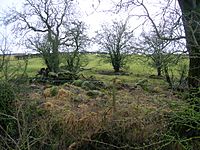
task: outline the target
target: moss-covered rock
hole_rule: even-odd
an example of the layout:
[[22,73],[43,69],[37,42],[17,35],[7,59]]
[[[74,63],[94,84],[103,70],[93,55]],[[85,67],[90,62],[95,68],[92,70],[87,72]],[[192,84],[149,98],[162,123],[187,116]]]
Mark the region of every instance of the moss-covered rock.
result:
[[89,90],[86,94],[91,97],[94,98],[98,96],[102,96],[104,94],[100,91],[96,90]]
[[79,79],[78,80],[74,80],[72,84],[76,86],[82,87],[81,86],[84,81]]
[[78,79],[78,75],[72,72],[68,71],[61,71],[63,72],[58,72],[58,79],[70,80],[74,80]]
[[162,89],[159,87],[157,86],[153,88],[152,91],[154,93],[158,93],[162,92]]
[[94,84],[92,82],[88,81],[84,81],[81,86],[83,89],[88,90],[95,90],[96,88]]
[[97,81],[93,81],[94,86],[95,84],[95,89],[99,90],[102,89],[106,88],[107,87],[105,83],[103,81],[95,80]]
[[50,78],[54,78],[53,79],[58,77],[58,74],[54,72],[49,72],[48,75]]
[[139,80],[136,84],[136,86],[140,86],[143,90],[148,91],[149,90],[148,85],[148,80],[146,79],[142,79],[144,80]]

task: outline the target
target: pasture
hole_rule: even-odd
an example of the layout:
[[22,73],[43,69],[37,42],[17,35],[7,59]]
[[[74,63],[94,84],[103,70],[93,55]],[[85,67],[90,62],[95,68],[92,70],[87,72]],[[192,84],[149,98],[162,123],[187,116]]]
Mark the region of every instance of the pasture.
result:
[[[113,69],[110,63],[103,61],[105,60],[98,55],[92,54],[88,54],[84,57],[86,57],[88,62],[86,66],[85,64],[81,73],[87,76],[89,76],[93,75],[99,79],[105,80],[108,81],[113,78],[117,77],[125,81],[126,82],[133,81],[133,82],[137,80],[147,78],[151,75],[156,75],[156,69],[152,67],[149,63],[151,60],[146,58],[145,56],[135,55],[131,56],[124,70],[123,68],[123,71],[129,75],[109,75],[109,72],[112,73]],[[44,61],[40,58],[32,58],[28,59],[27,73],[29,77],[34,77],[37,73],[42,67],[46,67]],[[178,64],[170,66],[170,70],[173,71],[174,76],[178,76],[178,69],[179,71],[182,64],[187,64],[188,62],[187,58],[182,58]],[[64,60],[61,60],[61,64],[65,64]],[[13,63],[17,63],[15,59]],[[102,74],[107,74],[108,72],[108,75],[104,75]]]

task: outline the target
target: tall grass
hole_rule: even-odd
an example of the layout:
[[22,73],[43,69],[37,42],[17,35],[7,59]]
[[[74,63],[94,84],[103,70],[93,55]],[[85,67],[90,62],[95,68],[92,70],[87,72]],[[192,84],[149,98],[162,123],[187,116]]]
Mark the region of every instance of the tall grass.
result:
[[[106,88],[101,90],[102,94],[95,97],[90,97],[87,90],[69,84],[65,84],[61,86],[41,85],[30,86],[26,84],[19,85],[17,88],[19,92],[16,97],[16,101],[12,106],[16,107],[15,113],[8,115],[2,112],[0,115],[8,119],[12,119],[13,126],[7,126],[7,128],[0,126],[0,149],[16,149],[20,150],[25,149],[41,150],[50,149],[78,149],[82,150],[95,149],[108,149],[112,150],[119,149],[170,149],[174,150],[191,149],[195,150],[199,148],[199,113],[192,108],[194,107],[181,99],[177,98],[178,96],[167,90],[165,81],[160,79],[149,79],[149,75],[155,74],[155,69],[150,67],[143,56],[132,56],[128,64],[129,68],[127,69],[128,75],[107,75],[99,74],[101,70],[112,71],[112,66],[104,62],[98,56],[88,54],[89,64],[85,67],[82,73],[86,76],[94,76],[97,78],[110,83]],[[45,67],[41,58],[31,58],[28,62],[27,72],[29,76],[34,76],[41,67]],[[148,81],[143,86],[141,80]],[[179,68],[173,66],[172,69],[175,70]],[[187,64],[187,59],[182,62]],[[120,82],[111,82],[117,80]],[[192,136],[188,135],[192,132]]]

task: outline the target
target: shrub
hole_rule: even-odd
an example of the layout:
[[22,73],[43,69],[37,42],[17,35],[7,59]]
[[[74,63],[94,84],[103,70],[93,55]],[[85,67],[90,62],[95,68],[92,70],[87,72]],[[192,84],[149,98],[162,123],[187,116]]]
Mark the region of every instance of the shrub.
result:
[[93,98],[97,97],[98,96],[102,96],[103,94],[103,93],[97,90],[89,90],[87,93],[87,95]]
[[[186,149],[198,149],[200,148],[200,144],[197,144],[196,146],[196,141],[199,141],[200,139],[199,134],[200,136],[200,115],[199,111],[196,111],[196,107],[198,107],[194,104],[193,106],[191,103],[186,103],[186,104],[179,106],[178,105],[178,110],[172,111],[172,113],[170,115],[170,126],[169,124],[170,129],[170,133],[169,137],[173,137],[171,138],[173,139],[171,143],[173,145],[177,145],[178,142],[178,146],[183,148]],[[199,97],[194,100],[196,101],[200,101]],[[176,107],[177,109],[177,104]]]
[[11,113],[13,108],[11,106],[12,103],[15,99],[15,95],[14,90],[12,86],[12,85],[7,82],[1,81],[0,84],[0,90],[1,88],[0,93],[0,112],[2,113],[9,114]]
[[13,102],[15,99],[15,95],[14,90],[11,84],[7,82],[1,81],[0,82],[0,128],[0,133],[1,135],[2,131],[12,133],[16,133],[16,129],[15,122],[14,118],[12,116],[14,112],[14,107],[12,106]]

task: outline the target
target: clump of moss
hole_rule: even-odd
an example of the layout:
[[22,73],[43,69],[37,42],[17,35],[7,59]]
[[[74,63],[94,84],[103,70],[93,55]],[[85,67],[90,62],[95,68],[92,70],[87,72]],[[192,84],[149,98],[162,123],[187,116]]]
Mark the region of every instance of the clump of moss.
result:
[[73,84],[72,82],[73,85],[81,87],[81,86],[84,81],[79,79],[78,80],[74,80]]
[[56,96],[58,93],[58,87],[57,86],[53,86],[51,89],[51,96]]
[[45,97],[52,97],[57,95],[58,94],[58,90],[59,90],[57,86],[53,86],[50,88],[46,88],[43,93]]

